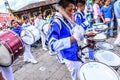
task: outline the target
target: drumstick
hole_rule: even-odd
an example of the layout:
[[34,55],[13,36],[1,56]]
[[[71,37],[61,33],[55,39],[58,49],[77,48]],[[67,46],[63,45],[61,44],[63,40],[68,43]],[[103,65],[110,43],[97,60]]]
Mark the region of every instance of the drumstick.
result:
[[87,80],[85,76],[84,72],[82,72],[84,79],[85,80]]

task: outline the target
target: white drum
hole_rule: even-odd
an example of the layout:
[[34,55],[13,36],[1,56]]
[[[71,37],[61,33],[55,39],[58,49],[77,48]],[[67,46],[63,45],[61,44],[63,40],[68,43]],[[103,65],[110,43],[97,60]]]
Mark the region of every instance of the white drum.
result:
[[97,23],[93,24],[93,27],[94,31],[99,32],[108,28],[108,26],[102,23]]
[[47,36],[48,31],[50,26],[51,26],[50,23],[44,23],[42,27],[42,29],[43,33]]
[[107,42],[102,42],[104,41],[100,42],[97,42],[95,45],[96,48],[99,49],[112,50],[114,49],[114,46],[111,44]]
[[93,38],[94,41],[102,41],[106,40],[107,37],[106,37],[105,33],[99,33],[101,34],[96,34]]
[[22,30],[20,35],[24,43],[32,45],[30,44],[32,44],[38,40],[40,39],[40,33],[38,29],[36,28],[34,27],[36,26],[30,26],[28,27],[27,27]]
[[83,64],[80,69],[79,71],[78,78],[79,76],[79,80],[120,80],[120,78],[117,72],[110,67],[102,63],[98,62],[89,62],[84,64]]
[[116,54],[111,51],[107,50],[99,50],[95,52],[95,59],[100,62],[104,63],[110,66],[115,67],[120,66],[120,57]]

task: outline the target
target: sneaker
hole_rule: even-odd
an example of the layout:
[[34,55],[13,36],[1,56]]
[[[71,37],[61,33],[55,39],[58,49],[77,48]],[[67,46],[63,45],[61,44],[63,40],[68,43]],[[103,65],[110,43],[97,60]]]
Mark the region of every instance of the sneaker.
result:
[[22,60],[26,63],[30,63],[32,61],[28,60]]
[[35,60],[31,60],[31,63],[36,64],[39,62]]
[[47,48],[43,48],[43,50],[47,51],[48,49]]

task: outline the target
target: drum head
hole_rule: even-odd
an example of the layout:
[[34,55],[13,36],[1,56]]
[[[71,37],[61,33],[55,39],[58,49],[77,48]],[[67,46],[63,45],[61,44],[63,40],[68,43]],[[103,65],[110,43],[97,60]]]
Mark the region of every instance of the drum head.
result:
[[120,57],[111,51],[105,50],[99,50],[95,52],[95,59],[97,59],[97,60],[110,66],[120,66]]
[[113,45],[106,42],[98,42],[94,45],[98,48],[103,49],[110,50],[114,49],[114,46]]
[[7,48],[2,44],[0,44],[0,65],[3,66],[8,66],[12,64],[12,59],[10,54]]
[[89,62],[84,64],[83,64],[80,69],[79,72],[79,76],[80,80],[120,80],[118,74],[110,67],[109,67],[106,65],[102,63],[96,62]]
[[29,30],[23,29],[25,30],[22,30],[20,35],[24,43],[29,44],[33,44],[35,40],[33,35]]
[[94,41],[103,41],[107,38],[105,34],[103,33],[99,33],[101,34],[98,34],[94,37],[93,38]]
[[43,24],[42,28],[45,35],[47,35],[49,28],[50,24],[48,23],[44,23],[46,24]]
[[94,24],[92,25],[94,26],[105,25],[102,23],[96,23]]

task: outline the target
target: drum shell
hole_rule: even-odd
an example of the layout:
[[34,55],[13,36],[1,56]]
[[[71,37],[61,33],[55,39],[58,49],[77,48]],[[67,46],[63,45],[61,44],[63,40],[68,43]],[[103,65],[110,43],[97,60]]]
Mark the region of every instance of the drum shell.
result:
[[[18,56],[23,54],[24,52],[24,48],[25,50],[23,43],[21,39],[17,34],[12,31],[8,30],[4,31],[0,34],[0,39],[1,45],[4,45],[8,50],[10,54],[13,61],[17,59]],[[5,66],[9,66],[7,65],[5,65]],[[11,64],[13,63],[12,61]],[[4,65],[3,65],[3,66],[4,66]]]
[[[25,28],[21,31],[20,37],[22,38],[23,42],[30,45],[34,43],[35,42],[40,39],[40,33],[38,29],[36,28],[34,27],[36,26],[29,26]],[[27,33],[27,35],[23,35],[26,33]],[[28,37],[29,36],[31,37]]]

